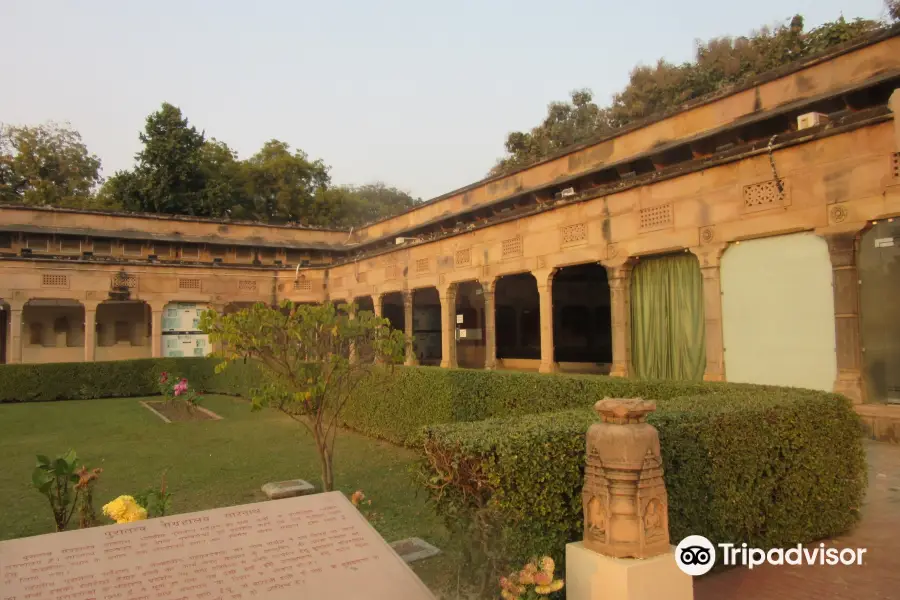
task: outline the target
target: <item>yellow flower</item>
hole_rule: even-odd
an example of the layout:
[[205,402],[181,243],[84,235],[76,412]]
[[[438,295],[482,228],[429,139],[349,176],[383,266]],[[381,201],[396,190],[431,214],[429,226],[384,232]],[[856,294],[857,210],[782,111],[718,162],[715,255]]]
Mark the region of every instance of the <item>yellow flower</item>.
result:
[[138,505],[132,496],[123,495],[103,506],[102,510],[104,514],[119,523],[126,523],[146,519],[147,515],[146,509]]
[[518,575],[518,582],[522,584],[529,585],[534,583],[534,575],[532,572],[523,569]]
[[544,573],[548,573],[552,576],[555,568],[555,564],[552,558],[548,556],[545,556],[540,559],[540,563],[541,569]]
[[547,585],[537,586],[534,589],[535,592],[540,595],[548,595],[554,592],[558,591],[563,588],[564,584],[564,580],[556,580]]
[[553,575],[545,572],[539,572],[533,576],[533,581],[535,585],[542,586],[549,585],[553,580]]
[[512,593],[506,590],[502,590],[501,593],[501,597],[505,600],[518,600],[519,596],[515,595]]

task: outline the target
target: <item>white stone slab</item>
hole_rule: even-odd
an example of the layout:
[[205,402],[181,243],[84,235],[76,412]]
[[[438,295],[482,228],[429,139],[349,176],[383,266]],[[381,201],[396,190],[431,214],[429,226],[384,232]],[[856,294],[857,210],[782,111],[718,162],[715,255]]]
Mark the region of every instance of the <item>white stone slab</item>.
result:
[[268,483],[262,486],[262,490],[270,500],[307,495],[315,492],[315,487],[307,481],[299,479]]
[[292,600],[299,598],[364,598],[376,600],[434,600],[434,596],[341,492],[332,492],[232,507],[0,542],[0,587],[3,598],[46,600],[57,599],[87,600],[117,597],[138,600],[165,598],[189,600],[239,599]]

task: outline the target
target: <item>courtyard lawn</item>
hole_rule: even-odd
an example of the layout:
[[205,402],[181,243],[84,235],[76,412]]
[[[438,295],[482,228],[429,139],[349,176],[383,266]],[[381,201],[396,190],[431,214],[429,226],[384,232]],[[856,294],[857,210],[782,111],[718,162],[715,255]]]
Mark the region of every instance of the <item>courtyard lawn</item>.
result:
[[[31,475],[38,453],[53,457],[74,448],[84,465],[103,468],[94,503],[98,511],[105,503],[122,494],[134,494],[159,483],[161,472],[166,471],[173,512],[186,512],[266,500],[259,487],[268,482],[302,477],[321,489],[319,461],[310,436],[302,426],[270,409],[252,414],[248,401],[224,396],[206,396],[203,405],[225,418],[221,421],[203,421],[166,424],[132,398],[13,404],[0,405],[0,540],[53,532],[54,524],[48,501],[31,486]],[[343,430],[338,435],[335,452],[335,486],[348,495],[361,488],[383,518],[375,526],[388,542],[415,536],[446,550],[449,543],[445,529],[426,503],[425,493],[417,487],[410,471],[419,457],[412,451]],[[451,557],[445,554],[412,565],[429,586],[441,588],[448,571],[457,573]]]

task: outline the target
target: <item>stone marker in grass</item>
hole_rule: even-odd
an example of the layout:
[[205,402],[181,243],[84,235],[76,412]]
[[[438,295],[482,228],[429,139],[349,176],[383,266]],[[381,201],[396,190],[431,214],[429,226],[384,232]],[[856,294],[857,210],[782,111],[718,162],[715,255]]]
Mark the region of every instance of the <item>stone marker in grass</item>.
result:
[[440,553],[439,549],[419,538],[414,537],[397,541],[390,544],[393,550],[398,553],[405,562],[409,563],[431,557]]
[[271,482],[264,485],[261,488],[268,498],[272,500],[307,495],[315,492],[315,487],[307,481],[299,479],[291,480],[277,482]]

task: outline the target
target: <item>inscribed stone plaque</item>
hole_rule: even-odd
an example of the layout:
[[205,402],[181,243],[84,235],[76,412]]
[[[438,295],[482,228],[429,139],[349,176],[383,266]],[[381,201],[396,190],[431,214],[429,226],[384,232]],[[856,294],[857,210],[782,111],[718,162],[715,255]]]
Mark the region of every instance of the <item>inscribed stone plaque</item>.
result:
[[149,600],[162,599],[181,600],[357,598],[403,600],[434,599],[430,591],[339,491],[232,507],[0,542],[0,600]]

